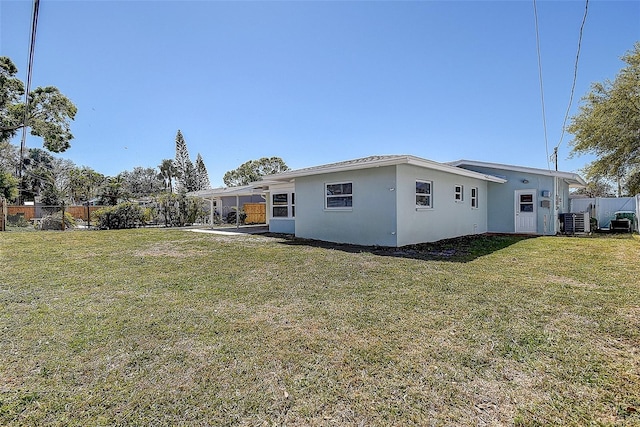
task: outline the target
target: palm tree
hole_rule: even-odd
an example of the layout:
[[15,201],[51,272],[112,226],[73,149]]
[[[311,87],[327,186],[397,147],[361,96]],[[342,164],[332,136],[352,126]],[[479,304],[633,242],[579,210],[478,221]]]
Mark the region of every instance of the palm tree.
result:
[[165,191],[170,191],[168,192],[173,193],[173,182],[177,174],[177,170],[175,166],[174,161],[170,159],[163,159],[161,163],[158,167],[160,171],[160,175],[161,179],[163,179]]

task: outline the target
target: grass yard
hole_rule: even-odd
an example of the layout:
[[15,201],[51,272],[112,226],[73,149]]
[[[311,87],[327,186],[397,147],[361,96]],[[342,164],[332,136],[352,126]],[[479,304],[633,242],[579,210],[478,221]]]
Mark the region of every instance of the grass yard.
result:
[[117,426],[357,426],[640,425],[640,238],[627,236],[601,238],[538,238],[496,237],[465,241],[465,248],[417,247],[401,251],[380,251],[307,244],[275,237],[211,235],[181,230],[143,229],[128,231],[0,233],[0,425]]

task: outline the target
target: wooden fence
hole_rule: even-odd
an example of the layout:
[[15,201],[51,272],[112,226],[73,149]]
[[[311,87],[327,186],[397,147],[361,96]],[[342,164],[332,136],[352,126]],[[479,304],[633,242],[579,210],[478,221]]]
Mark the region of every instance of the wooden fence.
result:
[[[61,210],[62,206],[7,206],[7,216],[23,216],[26,221],[31,221]],[[74,219],[81,219],[88,222],[88,216],[95,211],[104,207],[105,206],[65,206],[65,211],[71,214]]]
[[247,216],[246,215],[245,224],[262,224],[266,223],[266,203],[246,203],[243,205],[243,209]]

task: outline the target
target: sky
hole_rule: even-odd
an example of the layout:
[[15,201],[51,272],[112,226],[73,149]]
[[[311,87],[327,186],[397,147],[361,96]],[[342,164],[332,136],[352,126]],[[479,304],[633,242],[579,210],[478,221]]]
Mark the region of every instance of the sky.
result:
[[[71,148],[58,156],[110,176],[135,167],[157,167],[163,159],[174,158],[176,131],[182,131],[193,162],[199,152],[203,158],[213,187],[222,185],[223,174],[254,158],[279,156],[293,169],[376,155],[407,154],[441,162],[467,159],[540,168],[554,168],[548,157],[559,144],[559,170],[577,172],[594,158],[588,156],[570,157],[572,135],[561,132],[571,94],[581,24],[586,11],[571,117],[579,111],[580,100],[594,83],[613,79],[624,64],[620,59],[640,38],[640,1],[536,1],[498,1],[75,1],[41,0],[31,87],[56,86],[79,108],[72,128]],[[0,0],[0,55],[10,57],[25,81],[33,1]],[[534,9],[537,13],[543,88],[541,95]],[[28,135],[27,147],[42,148],[42,139]],[[543,96],[546,125],[542,113]]]

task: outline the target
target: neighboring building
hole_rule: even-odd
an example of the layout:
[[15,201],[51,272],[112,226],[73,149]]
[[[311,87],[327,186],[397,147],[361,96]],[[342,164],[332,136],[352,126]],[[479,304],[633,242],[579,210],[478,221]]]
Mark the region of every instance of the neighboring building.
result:
[[371,156],[371,157],[289,171],[269,176],[264,180],[248,186],[225,189],[207,190],[192,194],[212,200],[226,196],[264,195],[269,231],[294,234],[298,237],[341,243],[397,247],[461,236],[491,232],[536,234],[545,235],[560,232],[558,213],[569,212],[569,186],[585,186],[584,180],[575,174],[499,164],[467,161],[445,164],[407,155]]

